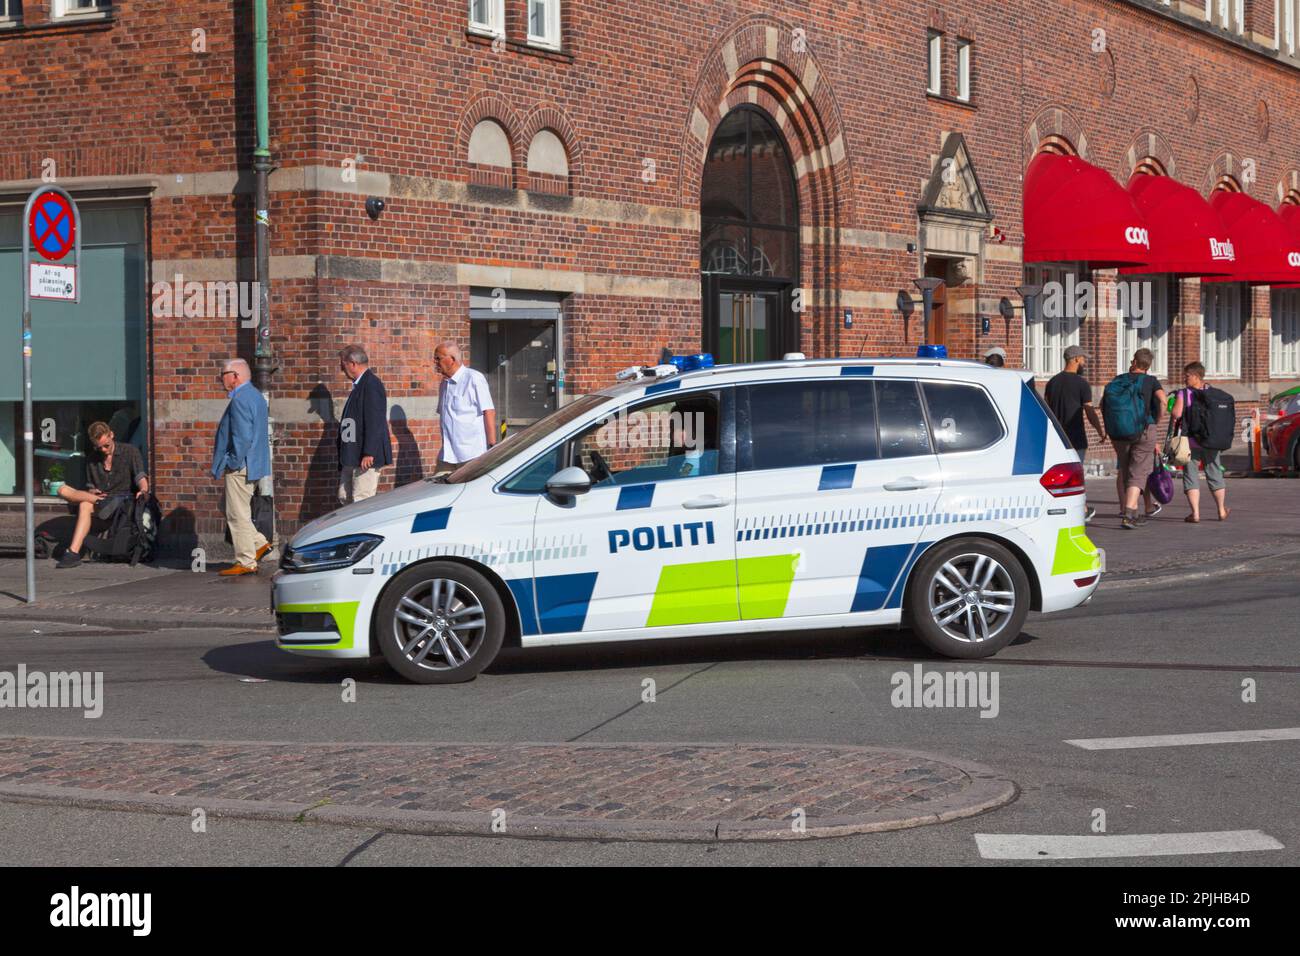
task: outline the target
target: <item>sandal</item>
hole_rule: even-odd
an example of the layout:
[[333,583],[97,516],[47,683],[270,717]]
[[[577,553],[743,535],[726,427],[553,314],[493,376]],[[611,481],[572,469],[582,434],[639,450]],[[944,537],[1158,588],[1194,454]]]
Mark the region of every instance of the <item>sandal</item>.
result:
[[1199,523],[1200,519],[1198,517],[1191,515],[1187,515],[1183,520],[1187,523]]

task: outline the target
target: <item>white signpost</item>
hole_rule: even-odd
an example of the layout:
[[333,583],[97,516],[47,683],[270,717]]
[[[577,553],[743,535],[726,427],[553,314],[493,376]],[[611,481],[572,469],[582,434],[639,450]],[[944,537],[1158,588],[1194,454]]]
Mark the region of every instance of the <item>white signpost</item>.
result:
[[35,567],[34,464],[34,439],[32,401],[32,349],[31,300],[35,298],[79,303],[80,290],[77,278],[80,262],[81,225],[78,209],[72,197],[59,186],[42,185],[30,194],[24,211],[23,248],[23,309],[22,332],[23,364],[23,423],[25,491],[26,575],[26,601],[30,604],[36,601]]

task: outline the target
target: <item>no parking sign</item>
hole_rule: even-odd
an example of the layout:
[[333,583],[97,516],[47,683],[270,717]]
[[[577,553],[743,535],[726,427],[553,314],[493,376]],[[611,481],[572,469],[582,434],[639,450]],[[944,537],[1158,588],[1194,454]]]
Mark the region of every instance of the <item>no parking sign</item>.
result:
[[[27,288],[30,298],[80,302],[77,278],[80,248],[79,235],[80,230],[79,213],[73,199],[60,188],[47,186],[37,189],[28,200],[26,241],[40,259],[32,260],[30,250],[24,258],[27,265]],[[61,262],[70,255],[71,262]]]
[[[79,303],[80,218],[76,203],[61,187],[46,185],[37,188],[28,197],[24,217],[27,227],[23,234],[23,299],[22,322],[23,386],[23,416],[27,602],[35,603],[34,437],[32,409],[32,347],[31,302],[33,298]],[[33,251],[39,258],[33,260]]]

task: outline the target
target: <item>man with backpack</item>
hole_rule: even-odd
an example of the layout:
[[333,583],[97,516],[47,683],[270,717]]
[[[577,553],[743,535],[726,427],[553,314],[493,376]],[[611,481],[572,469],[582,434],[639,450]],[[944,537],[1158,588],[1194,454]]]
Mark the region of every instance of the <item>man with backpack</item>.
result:
[[1177,392],[1172,413],[1177,423],[1189,440],[1191,459],[1184,467],[1183,478],[1184,489],[1191,513],[1183,520],[1189,523],[1200,523],[1200,498],[1198,464],[1203,463],[1206,481],[1214,497],[1220,521],[1227,520],[1230,510],[1226,505],[1226,487],[1220,453],[1231,446],[1235,429],[1235,401],[1225,392],[1206,385],[1204,378],[1206,370],[1201,362],[1191,362],[1184,369],[1185,387]]
[[[1116,452],[1121,486],[1122,529],[1133,530],[1145,522],[1139,515],[1138,505],[1146,489],[1146,478],[1155,459],[1157,444],[1157,424],[1167,398],[1159,380],[1148,373],[1155,357],[1150,349],[1140,348],[1135,352],[1128,372],[1115,377],[1105,388],[1102,401],[1102,412],[1106,431]],[[1160,511],[1158,506],[1147,514],[1152,516]]]

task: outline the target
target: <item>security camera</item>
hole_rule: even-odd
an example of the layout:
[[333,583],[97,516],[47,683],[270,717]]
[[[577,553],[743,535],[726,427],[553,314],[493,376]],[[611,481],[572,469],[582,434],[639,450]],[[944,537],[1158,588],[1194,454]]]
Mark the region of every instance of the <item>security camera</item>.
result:
[[366,200],[365,207],[368,214],[372,220],[378,220],[387,206],[384,200],[376,197],[371,197]]

